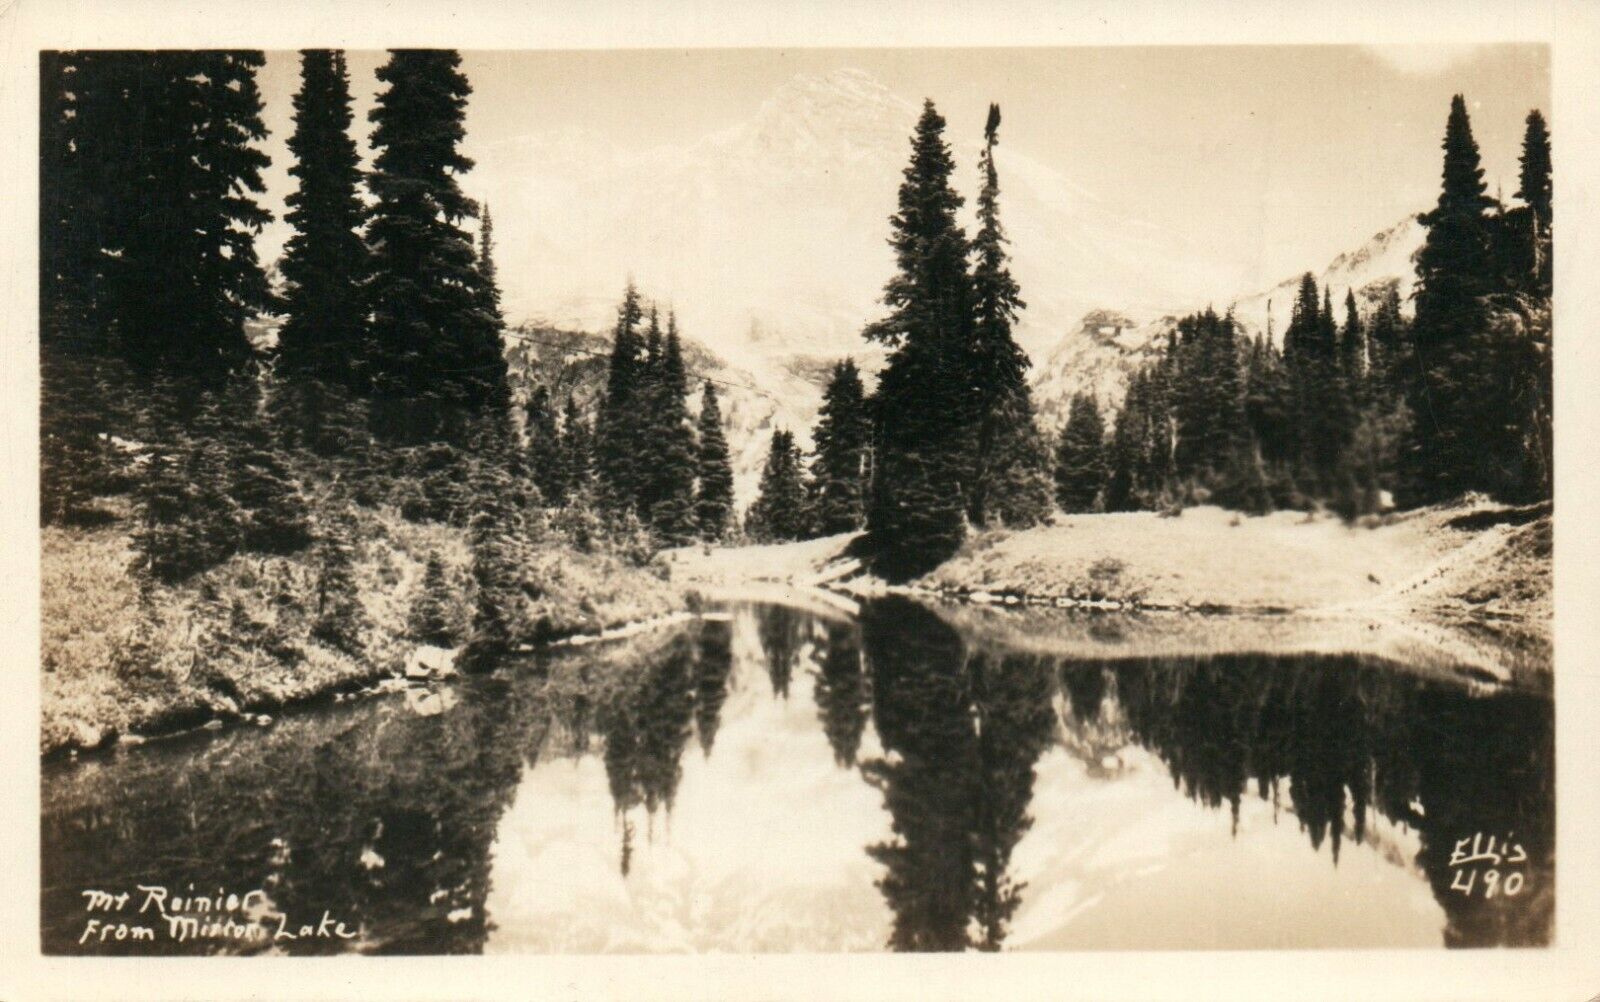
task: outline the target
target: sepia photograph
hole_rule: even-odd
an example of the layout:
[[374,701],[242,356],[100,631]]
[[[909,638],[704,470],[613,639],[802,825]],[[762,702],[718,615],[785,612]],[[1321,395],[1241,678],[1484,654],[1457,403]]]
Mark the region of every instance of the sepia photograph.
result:
[[448,46],[419,31],[412,47],[298,45],[108,46],[83,29],[83,44],[37,44],[36,242],[37,506],[27,545],[37,545],[37,707],[37,906],[27,908],[43,960],[273,957],[1038,954],[1064,972],[1092,953],[1351,950],[1542,954],[1565,941],[1567,864],[1595,849],[1557,836],[1555,301],[1556,166],[1581,130],[1555,111],[1551,41],[1473,42],[940,45]]

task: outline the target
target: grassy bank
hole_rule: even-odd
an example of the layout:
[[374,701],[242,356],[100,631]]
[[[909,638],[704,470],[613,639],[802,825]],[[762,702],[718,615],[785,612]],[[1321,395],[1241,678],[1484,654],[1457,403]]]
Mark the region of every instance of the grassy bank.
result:
[[[1022,531],[992,530],[972,534],[955,556],[910,586],[924,592],[979,601],[1026,601],[1254,615],[1275,614],[1407,621],[1447,645],[1469,644],[1523,667],[1549,664],[1551,623],[1551,515],[1547,509],[1517,509],[1474,499],[1355,524],[1291,511],[1255,518],[1205,506],[1173,516],[1139,513],[1058,516],[1053,524]],[[733,588],[757,582],[824,585],[867,594],[882,587],[845,553],[852,536],[837,536],[798,543],[728,550],[685,549],[670,553],[674,576],[703,588]]]
[[[451,597],[447,611],[459,633],[466,633],[473,597],[466,532],[438,523],[407,521],[391,510],[359,511],[354,573],[366,621],[357,650],[341,650],[320,642],[310,634],[317,582],[307,556],[238,555],[174,588],[154,588],[143,596],[129,568],[134,558],[124,523],[102,528],[46,528],[42,534],[42,751],[96,746],[117,736],[177,729],[248,711],[264,711],[400,673],[415,644],[407,627],[431,553],[444,563]],[[540,586],[524,606],[525,629],[545,640],[595,631],[668,614],[684,606],[684,595],[655,572],[606,553],[582,553],[558,542],[533,548],[525,575]]]

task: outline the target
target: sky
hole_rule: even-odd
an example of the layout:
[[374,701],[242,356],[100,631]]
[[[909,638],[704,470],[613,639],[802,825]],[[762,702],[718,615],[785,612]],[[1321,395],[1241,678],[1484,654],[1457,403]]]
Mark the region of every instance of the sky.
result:
[[[766,97],[796,75],[852,68],[868,72],[903,98],[935,100],[954,135],[979,135],[989,101],[1002,104],[1006,145],[1052,167],[1128,216],[1179,233],[1261,289],[1301,270],[1317,270],[1409,213],[1429,208],[1437,197],[1443,129],[1451,94],[1465,94],[1491,192],[1514,193],[1523,122],[1530,108],[1542,108],[1560,142],[1560,120],[1550,113],[1549,50],[1540,44],[1455,47],[1239,46],[970,49],[488,51],[463,53],[463,67],[472,85],[465,150],[469,155],[519,137],[582,131],[629,153],[686,144],[752,117]],[[296,54],[275,52],[261,76],[270,136],[269,206],[277,211],[291,187],[284,144],[292,129],[291,97],[299,82]],[[373,74],[385,54],[353,51],[349,55],[360,130],[378,85]],[[468,174],[464,189],[539,184],[539,177],[489,178]],[[288,233],[280,220],[262,236],[262,259],[273,260]],[[892,211],[892,192],[885,192],[884,215]]]

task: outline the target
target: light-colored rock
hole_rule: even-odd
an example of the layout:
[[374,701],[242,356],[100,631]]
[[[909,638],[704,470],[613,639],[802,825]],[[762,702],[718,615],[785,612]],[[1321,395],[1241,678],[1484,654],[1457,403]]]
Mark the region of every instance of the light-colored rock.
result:
[[409,679],[443,678],[456,674],[455,663],[458,651],[430,645],[421,645],[414,649],[408,657],[405,668],[405,676]]
[[101,729],[82,721],[74,721],[72,727],[74,740],[80,746],[86,748],[95,748],[104,740],[104,735]]
[[437,690],[426,688],[413,688],[406,691],[406,707],[419,716],[433,716],[442,713],[454,705],[456,701],[454,693],[447,690]]

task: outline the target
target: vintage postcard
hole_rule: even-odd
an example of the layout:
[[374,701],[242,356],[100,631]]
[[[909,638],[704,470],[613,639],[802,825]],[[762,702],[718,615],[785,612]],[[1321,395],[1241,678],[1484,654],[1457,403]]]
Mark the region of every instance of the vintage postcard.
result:
[[391,997],[1283,997],[1587,998],[1599,991],[1591,789],[1577,789],[1595,695],[1580,556],[1556,584],[1557,543],[1582,545],[1589,367],[1569,352],[1594,209],[1593,9],[1508,5],[1448,27],[1448,7],[1350,8],[1351,23],[1322,38],[1291,15],[1249,33],[1176,8],[1071,35],[1090,12],[1021,7],[1011,20],[934,4],[920,28],[794,12],[755,32],[747,11],[716,30],[707,5],[660,39],[615,34],[626,11],[376,8],[382,31],[306,5],[204,5],[192,26],[90,4],[73,16],[13,7],[7,73],[29,129],[14,205],[19,254],[5,340],[36,406],[9,443],[30,465],[9,541],[38,559],[17,581],[37,649],[13,651],[14,678],[39,700],[12,712],[22,884],[5,908],[21,957],[17,997]]

